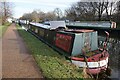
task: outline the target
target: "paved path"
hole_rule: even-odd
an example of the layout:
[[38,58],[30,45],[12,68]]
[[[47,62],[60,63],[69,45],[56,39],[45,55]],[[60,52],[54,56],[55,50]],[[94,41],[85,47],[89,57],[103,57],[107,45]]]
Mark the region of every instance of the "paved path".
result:
[[15,24],[12,24],[7,30],[3,37],[2,48],[3,52],[2,50],[2,77],[5,78],[42,78],[41,74],[35,62],[33,57],[32,56],[28,51],[25,45],[23,40],[22,39],[19,35],[15,26]]

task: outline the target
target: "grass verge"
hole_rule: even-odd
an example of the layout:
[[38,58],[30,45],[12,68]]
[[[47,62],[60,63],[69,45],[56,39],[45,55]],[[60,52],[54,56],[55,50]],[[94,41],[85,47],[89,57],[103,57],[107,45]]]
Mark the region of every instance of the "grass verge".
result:
[[0,28],[0,37],[2,37],[10,24],[11,23],[6,22],[5,25],[1,25]]
[[25,42],[27,46],[31,52],[37,63],[39,67],[42,71],[44,77],[47,78],[53,78],[51,79],[55,78],[59,79],[61,78],[65,78],[78,79],[79,77],[79,80],[83,80],[82,77],[83,77],[82,74],[82,69],[79,68],[75,66],[69,62],[68,63],[64,57],[60,55],[55,51],[51,48],[45,44],[29,33],[25,31],[20,27],[17,24],[17,29],[19,33]]

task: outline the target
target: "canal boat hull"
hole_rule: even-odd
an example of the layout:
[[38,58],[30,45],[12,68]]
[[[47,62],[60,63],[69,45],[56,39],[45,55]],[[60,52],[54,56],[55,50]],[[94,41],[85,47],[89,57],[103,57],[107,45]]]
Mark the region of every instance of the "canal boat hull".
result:
[[102,70],[106,70],[108,66],[109,53],[105,50],[100,53],[98,53],[92,56],[85,58],[88,60],[85,60],[84,56],[83,58],[75,57],[71,57],[71,62],[77,66],[86,68],[86,72],[90,74],[97,74],[101,72]]

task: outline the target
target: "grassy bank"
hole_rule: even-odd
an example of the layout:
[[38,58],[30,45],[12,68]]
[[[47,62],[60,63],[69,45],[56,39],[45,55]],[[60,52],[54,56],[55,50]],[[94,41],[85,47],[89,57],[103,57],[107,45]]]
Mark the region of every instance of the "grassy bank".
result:
[[8,23],[5,23],[5,25],[1,25],[0,28],[0,37],[2,37],[10,24],[11,23],[6,22]]
[[82,74],[82,69],[79,68],[75,66],[69,62],[66,61],[64,57],[60,55],[55,51],[45,44],[29,33],[23,30],[21,27],[17,26],[18,31],[20,35],[21,35],[27,46],[31,52],[37,63],[39,67],[42,72],[44,77],[47,78],[53,78],[51,79],[56,78],[58,79],[63,78],[70,78],[74,79],[72,78],[76,79],[79,78],[79,80],[84,80],[82,79],[83,75],[82,77],[83,72]]

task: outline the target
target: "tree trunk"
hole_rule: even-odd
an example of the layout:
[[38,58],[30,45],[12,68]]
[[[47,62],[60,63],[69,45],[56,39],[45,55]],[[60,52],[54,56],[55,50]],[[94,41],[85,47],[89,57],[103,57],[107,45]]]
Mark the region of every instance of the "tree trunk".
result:
[[101,21],[101,14],[99,14],[98,17],[98,21]]

